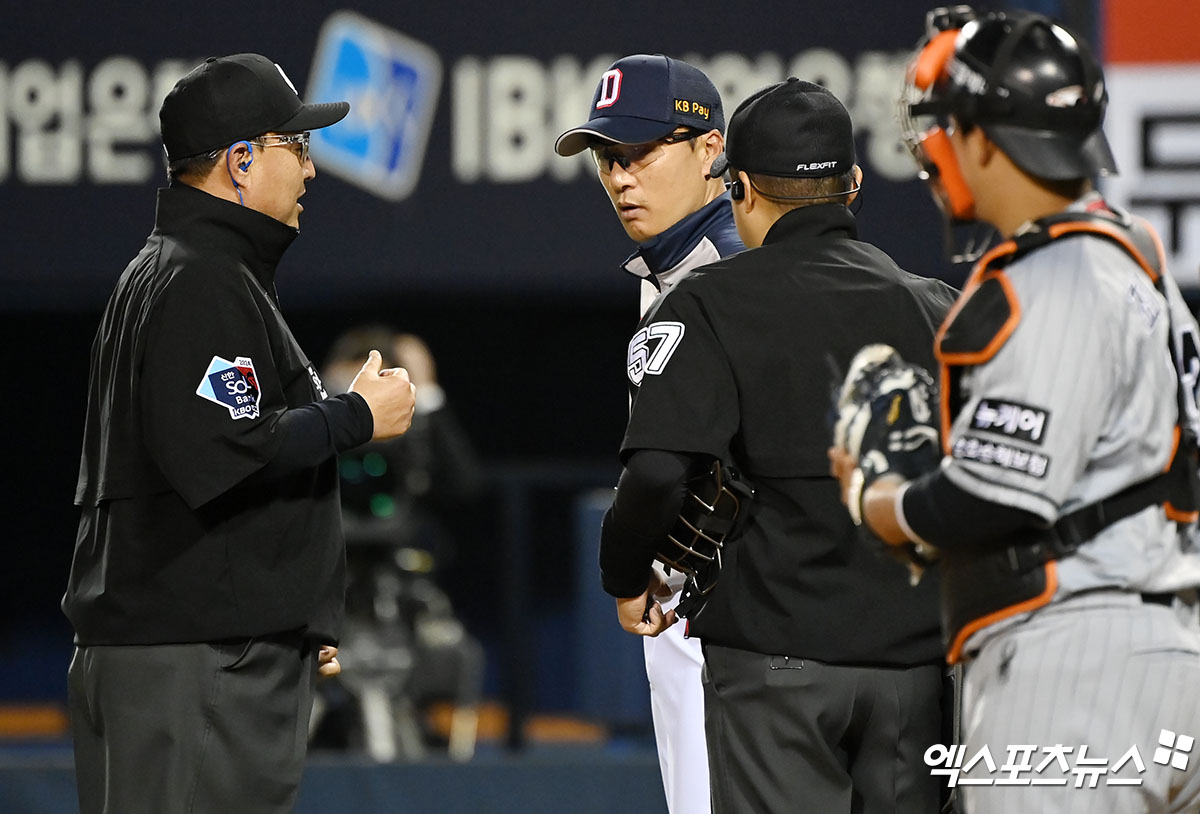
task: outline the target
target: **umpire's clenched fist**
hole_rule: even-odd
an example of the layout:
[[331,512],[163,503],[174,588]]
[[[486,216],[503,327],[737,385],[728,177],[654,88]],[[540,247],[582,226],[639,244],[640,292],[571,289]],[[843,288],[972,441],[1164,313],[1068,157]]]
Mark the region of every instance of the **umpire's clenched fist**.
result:
[[415,405],[415,386],[410,381],[408,373],[404,368],[392,368],[381,371],[382,357],[378,351],[371,350],[366,362],[351,384],[349,390],[362,396],[369,406],[374,422],[373,440],[384,440],[401,435],[409,429]]

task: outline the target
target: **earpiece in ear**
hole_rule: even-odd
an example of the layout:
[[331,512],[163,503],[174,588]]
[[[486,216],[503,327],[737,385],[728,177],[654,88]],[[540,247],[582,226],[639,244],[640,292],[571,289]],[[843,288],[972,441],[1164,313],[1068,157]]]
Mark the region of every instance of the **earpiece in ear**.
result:
[[247,147],[248,154],[246,160],[236,165],[240,171],[246,171],[253,162],[253,146],[247,141],[240,141],[228,147],[225,154],[226,158],[226,165],[227,173],[233,186],[238,198],[239,204],[244,205],[243,197],[240,186],[233,174],[230,166],[231,154],[233,147],[243,144]]
[[242,144],[246,145],[249,154],[244,162],[238,164],[238,169],[245,172],[253,162],[253,146],[247,141],[241,141],[234,145],[235,146]]
[[745,188],[743,182],[739,179],[731,182],[730,189],[729,188],[731,200],[739,201],[743,199],[745,195]]

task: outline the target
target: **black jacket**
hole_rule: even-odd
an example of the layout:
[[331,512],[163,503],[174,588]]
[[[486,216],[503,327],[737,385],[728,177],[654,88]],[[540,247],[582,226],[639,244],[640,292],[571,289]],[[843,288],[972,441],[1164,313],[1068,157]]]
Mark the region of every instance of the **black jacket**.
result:
[[[932,338],[955,296],[944,283],[906,273],[878,248],[858,240],[853,216],[842,204],[803,207],[785,214],[770,230],[761,246],[698,269],[659,300],[643,322],[645,362],[634,384],[632,412],[621,454],[626,462],[641,449],[685,453],[697,462],[718,457],[734,464],[759,491],[743,535],[727,548],[719,583],[701,612],[691,620],[690,633],[717,644],[763,653],[792,655],[836,663],[908,666],[940,659],[939,623],[935,579],[910,588],[904,567],[863,545],[849,519],[827,461],[834,368],[845,372],[853,355],[865,344],[881,342],[894,346],[904,358],[933,369]],[[647,571],[649,554],[643,549],[624,559],[631,578]]]
[[[343,616],[344,559],[335,450],[370,439],[373,424],[366,403],[356,394],[325,400],[321,381],[280,315],[274,284],[275,266],[298,231],[269,217],[183,185],[160,191],[156,226],[142,251],[124,271],[106,308],[92,350],[88,408],[76,501],[83,509],[64,609],[81,644],[146,644],[200,641],[298,631],[316,639],[335,641]],[[288,438],[286,417],[306,414],[316,422]],[[287,454],[300,436],[315,440],[307,459]]]

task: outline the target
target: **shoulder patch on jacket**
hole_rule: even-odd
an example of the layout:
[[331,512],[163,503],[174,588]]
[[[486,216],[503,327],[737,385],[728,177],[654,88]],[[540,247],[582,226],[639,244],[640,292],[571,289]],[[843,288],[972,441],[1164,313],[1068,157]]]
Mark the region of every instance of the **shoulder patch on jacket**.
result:
[[252,360],[248,357],[238,356],[233,362],[214,355],[195,393],[207,400],[227,408],[232,419],[248,418],[254,419],[259,416],[259,405],[260,391]]

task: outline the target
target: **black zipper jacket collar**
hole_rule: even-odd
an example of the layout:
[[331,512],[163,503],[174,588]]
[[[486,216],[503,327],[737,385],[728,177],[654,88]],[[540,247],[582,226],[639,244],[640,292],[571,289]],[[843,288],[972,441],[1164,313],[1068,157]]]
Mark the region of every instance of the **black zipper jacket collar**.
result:
[[167,236],[186,235],[189,243],[204,250],[227,255],[245,264],[266,291],[274,291],[275,270],[283,254],[299,234],[299,230],[255,210],[219,198],[185,184],[173,184],[169,188],[159,189],[155,230]]
[[786,212],[771,226],[764,238],[763,246],[798,238],[832,237],[856,240],[858,236],[855,217],[843,203],[827,203],[800,207]]

